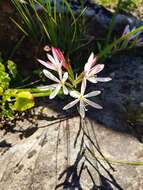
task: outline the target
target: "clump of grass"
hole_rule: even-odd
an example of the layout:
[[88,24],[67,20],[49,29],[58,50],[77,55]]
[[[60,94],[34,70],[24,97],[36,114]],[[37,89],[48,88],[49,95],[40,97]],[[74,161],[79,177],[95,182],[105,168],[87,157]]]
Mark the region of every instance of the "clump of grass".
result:
[[[60,4],[61,5],[57,4],[57,1],[53,1],[53,6],[50,1],[32,0],[27,0],[26,3],[22,3],[18,0],[12,0],[13,5],[14,5],[18,12],[18,13],[22,20],[23,24],[19,24],[17,21],[12,18],[13,21],[26,36],[28,36],[34,40],[34,42],[39,43],[39,42],[44,43],[48,43],[55,47],[61,48],[60,49],[66,54],[64,55],[68,55],[72,52],[71,51],[78,47],[82,40],[84,41],[84,27],[83,29],[84,21],[82,15],[84,14],[84,10],[78,15],[74,14],[73,10],[72,10],[70,5],[67,0],[63,0]],[[58,8],[59,9],[59,5],[61,9],[61,12],[57,12]]]

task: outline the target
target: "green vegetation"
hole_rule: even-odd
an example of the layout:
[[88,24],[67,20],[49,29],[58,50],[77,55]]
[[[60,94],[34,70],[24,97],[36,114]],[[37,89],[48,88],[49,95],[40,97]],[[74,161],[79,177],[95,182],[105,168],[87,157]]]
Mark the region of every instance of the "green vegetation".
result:
[[57,47],[61,49],[65,54],[69,56],[70,53],[76,48],[83,42],[85,41],[84,30],[84,26],[83,28],[84,23],[82,15],[84,14],[84,8],[81,12],[80,15],[75,15],[72,10],[67,0],[63,0],[63,2],[59,5],[63,8],[63,13],[57,13],[58,6],[55,0],[53,7],[50,2],[51,1],[44,1],[46,2],[39,0],[28,0],[27,3],[20,3],[20,1],[16,0],[11,0],[14,5],[22,21],[22,23],[20,23],[12,18],[11,17],[12,20],[19,28],[25,35],[32,39],[36,44],[43,43],[48,43],[55,47]]
[[[126,12],[130,11],[128,12],[135,10],[137,7],[140,2],[141,4],[141,1],[139,0],[121,0],[120,9],[120,11],[124,11]],[[117,0],[112,1],[114,0],[94,0],[94,2],[102,5],[105,7],[113,9],[113,10],[117,8],[116,7],[119,1]]]

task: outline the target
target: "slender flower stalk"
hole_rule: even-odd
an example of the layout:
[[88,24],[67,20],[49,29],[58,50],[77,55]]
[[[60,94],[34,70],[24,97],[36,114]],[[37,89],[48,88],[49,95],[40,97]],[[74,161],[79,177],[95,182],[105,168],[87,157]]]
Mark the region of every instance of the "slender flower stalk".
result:
[[88,98],[99,95],[102,92],[100,91],[93,91],[85,95],[86,83],[83,82],[81,86],[81,90],[80,94],[78,91],[72,91],[70,92],[70,96],[71,96],[76,99],[65,106],[64,105],[63,110],[66,110],[72,107],[78,103],[79,103],[79,113],[82,118],[86,117],[85,116],[85,111],[87,111],[86,106],[89,105],[97,109],[102,109],[102,107],[96,103],[88,99]]

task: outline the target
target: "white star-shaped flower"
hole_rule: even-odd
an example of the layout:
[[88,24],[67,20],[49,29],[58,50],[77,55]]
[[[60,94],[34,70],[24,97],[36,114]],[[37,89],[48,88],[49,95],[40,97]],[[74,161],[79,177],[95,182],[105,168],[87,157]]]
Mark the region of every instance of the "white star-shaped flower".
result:
[[53,99],[58,93],[61,89],[62,88],[65,95],[69,94],[68,93],[68,90],[66,86],[65,87],[65,83],[68,78],[68,74],[69,73],[65,72],[62,77],[62,73],[60,76],[59,74],[59,79],[50,72],[48,70],[44,69],[43,72],[46,77],[55,82],[57,83],[47,86],[49,85],[40,87],[38,88],[42,90],[47,90],[51,89],[53,90],[49,97],[51,99]]
[[86,106],[89,105],[97,109],[102,109],[102,107],[98,104],[88,99],[88,98],[99,95],[102,92],[100,91],[93,91],[85,95],[84,94],[86,86],[86,83],[82,83],[81,87],[81,91],[80,93],[77,91],[71,91],[70,93],[70,97],[71,95],[74,99],[75,97],[75,100],[71,102],[65,106],[64,106],[63,110],[66,110],[74,106],[75,105],[79,102],[79,112],[82,118],[86,117],[85,116],[85,111],[87,111]]
[[109,77],[97,77],[97,73],[98,73],[104,69],[104,64],[96,64],[96,57],[95,57],[93,52],[92,52],[89,57],[87,62],[84,67],[84,76],[83,80],[87,80],[93,83],[102,82],[107,82],[111,80],[111,78]]

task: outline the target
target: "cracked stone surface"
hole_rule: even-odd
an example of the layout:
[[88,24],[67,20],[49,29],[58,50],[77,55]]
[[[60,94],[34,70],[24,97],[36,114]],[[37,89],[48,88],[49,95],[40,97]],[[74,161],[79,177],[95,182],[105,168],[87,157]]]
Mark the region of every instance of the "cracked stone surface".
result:
[[[38,128],[34,133],[20,139],[19,136],[22,132],[18,132],[19,129],[27,130],[25,129],[35,126],[26,120],[17,124],[16,130],[18,131],[13,133],[9,132],[5,135],[3,135],[4,131],[0,131],[1,141],[5,141],[0,148],[1,153],[0,162],[0,190],[40,190],[63,189],[81,189],[85,190],[94,189],[104,189],[106,190],[111,189],[138,190],[142,190],[143,186],[143,179],[142,175],[143,171],[143,166],[128,165],[123,162],[128,162],[143,161],[143,145],[135,138],[131,135],[126,133],[114,131],[98,123],[94,120],[87,117],[83,122],[78,116],[75,116],[67,119],[60,119],[48,121],[48,119],[40,120],[38,122]],[[52,110],[45,108],[47,114],[47,118],[52,118],[53,114],[55,117],[57,113]],[[8,149],[4,150],[8,145]],[[124,163],[117,163],[120,161]]]

